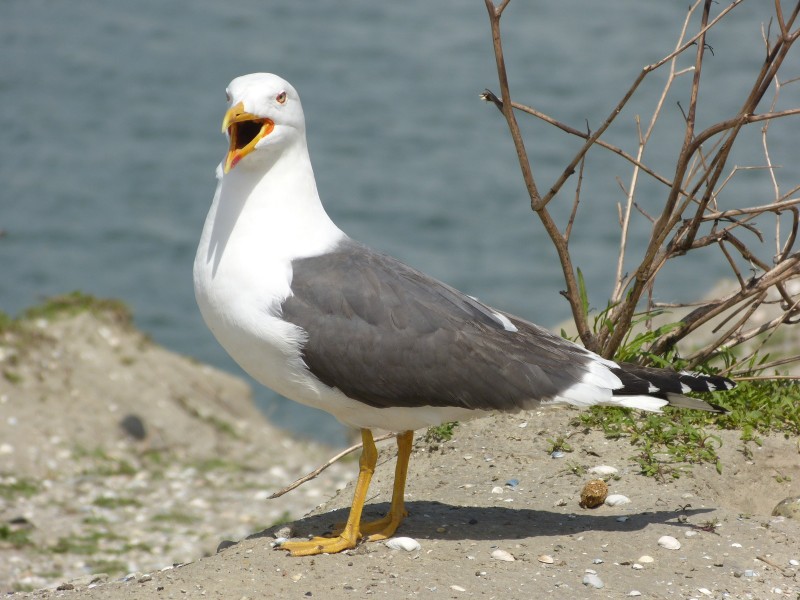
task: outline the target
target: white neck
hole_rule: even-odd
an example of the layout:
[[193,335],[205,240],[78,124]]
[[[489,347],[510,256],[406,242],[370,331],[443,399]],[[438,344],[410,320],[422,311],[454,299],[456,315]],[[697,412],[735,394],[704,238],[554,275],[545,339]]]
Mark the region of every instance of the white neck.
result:
[[240,164],[221,178],[203,233],[201,244],[209,252],[206,258],[217,265],[225,260],[228,253],[238,254],[243,251],[257,261],[282,262],[301,257],[318,255],[330,249],[345,236],[326,214],[319,198],[305,140],[300,139],[279,153],[269,163]]

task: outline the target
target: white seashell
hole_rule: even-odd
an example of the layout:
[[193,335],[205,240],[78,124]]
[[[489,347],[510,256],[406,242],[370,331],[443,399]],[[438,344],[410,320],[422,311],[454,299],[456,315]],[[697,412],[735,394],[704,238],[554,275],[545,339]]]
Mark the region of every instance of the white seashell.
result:
[[630,503],[632,501],[628,497],[620,494],[613,494],[606,497],[605,503],[609,506],[616,506]]
[[627,594],[627,596],[632,597],[637,597],[642,596],[642,593],[640,591],[636,590],[633,590]]
[[451,585],[450,588],[451,589],[455,591],[463,592],[467,590],[466,589],[458,585]]
[[593,573],[589,573],[584,576],[582,581],[584,585],[599,589],[603,588],[604,584],[600,577]]
[[495,486],[491,491],[492,494],[501,494],[504,492],[503,488],[499,486]]
[[708,596],[712,595],[712,593],[709,589],[705,588],[698,588],[698,591],[702,594]]
[[516,560],[514,556],[508,552],[500,549],[495,549],[491,554],[491,558],[498,560],[509,562],[512,562]]
[[606,465],[599,465],[589,469],[588,473],[594,475],[602,477],[610,477],[618,474],[618,469],[614,467]]
[[680,542],[675,538],[671,536],[663,536],[658,539],[658,545],[666,549],[673,550],[677,550],[681,548]]
[[543,555],[538,556],[537,560],[542,563],[549,564],[553,564],[554,560],[552,556],[543,554]]
[[800,566],[800,561],[799,561],[795,559],[790,559],[789,562],[790,565],[795,566]]
[[732,542],[731,547],[738,548],[742,548],[742,545],[739,543],[733,543]]
[[693,537],[698,535],[698,532],[694,530],[688,530],[684,532],[684,537],[689,538]]
[[642,563],[653,563],[655,559],[651,556],[647,555],[642,555],[644,556],[639,557],[637,561],[637,562]]
[[644,567],[643,565],[638,563],[634,563],[631,567],[635,570],[640,570],[644,569]]
[[389,539],[384,544],[391,549],[402,550],[409,552],[418,550],[422,547],[417,540],[409,537],[397,537]]

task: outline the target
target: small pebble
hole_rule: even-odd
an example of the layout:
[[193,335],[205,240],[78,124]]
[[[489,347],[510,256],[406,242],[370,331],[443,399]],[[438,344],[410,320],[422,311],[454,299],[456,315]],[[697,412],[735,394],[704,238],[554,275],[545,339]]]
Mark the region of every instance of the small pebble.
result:
[[689,538],[694,537],[698,535],[698,532],[695,530],[688,530],[684,532],[684,537]]
[[628,497],[620,494],[613,494],[606,497],[605,503],[609,506],[616,506],[630,503],[632,501]]
[[518,486],[519,486],[520,481],[517,479],[509,479],[505,484],[505,486],[512,488],[512,489],[517,487]]
[[628,521],[630,517],[626,516],[620,516],[615,519],[617,522],[621,522],[623,523]]
[[598,589],[604,588],[604,584],[600,577],[593,573],[588,573],[584,576],[582,581],[584,585]]
[[642,555],[644,556],[639,557],[637,561],[637,562],[642,563],[653,563],[655,559],[651,556],[647,555]]
[[680,542],[675,538],[671,536],[663,536],[658,539],[658,545],[666,549],[673,550],[677,550],[681,548]]
[[795,566],[800,566],[800,561],[799,561],[795,559],[790,559],[789,562],[790,565]]
[[554,560],[552,556],[543,554],[543,555],[538,556],[537,560],[542,563],[547,564],[553,564]]
[[599,465],[589,469],[588,473],[594,475],[604,478],[608,477],[612,477],[618,474],[618,469],[614,467],[606,465]]
[[748,569],[743,572],[743,576],[746,577],[755,577],[759,574],[757,572],[751,569]]
[[389,539],[384,544],[391,549],[404,550],[408,552],[419,550],[421,546],[417,540],[409,537],[398,537]]
[[742,545],[739,543],[733,543],[732,542],[731,547],[738,548],[742,548]]
[[783,592],[782,588],[778,587],[776,587],[772,589],[772,592],[776,594],[783,594]]
[[451,589],[455,591],[463,592],[467,590],[466,589],[460,586],[456,585],[451,585],[450,588]]
[[636,590],[633,590],[627,594],[630,597],[637,597],[642,596],[642,593],[640,591]]
[[644,569],[644,567],[643,565],[638,563],[634,563],[631,567],[635,570],[640,570]]
[[500,549],[497,549],[491,552],[491,558],[498,560],[509,562],[512,562],[516,560],[514,556],[508,552]]
[[553,451],[551,454],[551,458],[556,459],[563,458],[565,454],[563,451]]
[[712,595],[712,592],[706,588],[698,588],[698,590],[701,594],[709,596]]
[[565,506],[567,505],[567,501],[563,499],[558,499],[554,504],[554,506],[561,507],[561,506]]
[[503,488],[499,486],[496,486],[492,488],[491,493],[494,494],[501,494],[504,492]]
[[604,562],[603,560],[599,558],[594,558],[592,562],[594,564],[601,564]]

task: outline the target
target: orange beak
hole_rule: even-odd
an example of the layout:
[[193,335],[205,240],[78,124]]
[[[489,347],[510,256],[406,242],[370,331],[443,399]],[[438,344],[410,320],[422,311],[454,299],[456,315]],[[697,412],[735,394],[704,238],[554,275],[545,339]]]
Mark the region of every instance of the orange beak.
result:
[[274,130],[274,122],[269,119],[259,117],[245,111],[241,102],[227,110],[223,120],[222,127],[223,133],[227,132],[229,137],[229,149],[223,164],[223,170],[226,175],[241,159],[254,150],[257,143]]

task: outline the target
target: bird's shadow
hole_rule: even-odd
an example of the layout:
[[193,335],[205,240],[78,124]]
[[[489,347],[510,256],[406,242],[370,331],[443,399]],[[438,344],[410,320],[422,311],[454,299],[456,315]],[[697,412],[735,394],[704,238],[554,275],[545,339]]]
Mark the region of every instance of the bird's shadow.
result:
[[[627,520],[619,521],[620,514],[608,515],[590,511],[566,513],[535,509],[494,506],[490,507],[454,505],[433,501],[413,501],[405,503],[409,514],[398,529],[397,534],[421,539],[454,540],[490,540],[569,535],[587,531],[607,531],[620,532],[640,530],[654,524],[667,524],[686,529],[697,527],[687,522],[690,517],[714,511],[710,508],[693,509],[686,507],[679,507],[673,510],[656,510],[626,513]],[[323,514],[304,517],[290,524],[293,537],[304,537],[310,535],[320,535],[343,523],[347,518],[349,509],[340,509]],[[362,519],[369,520],[383,516],[389,508],[389,503],[379,503],[366,506]],[[277,525],[248,536],[248,539],[274,536],[282,526]]]

